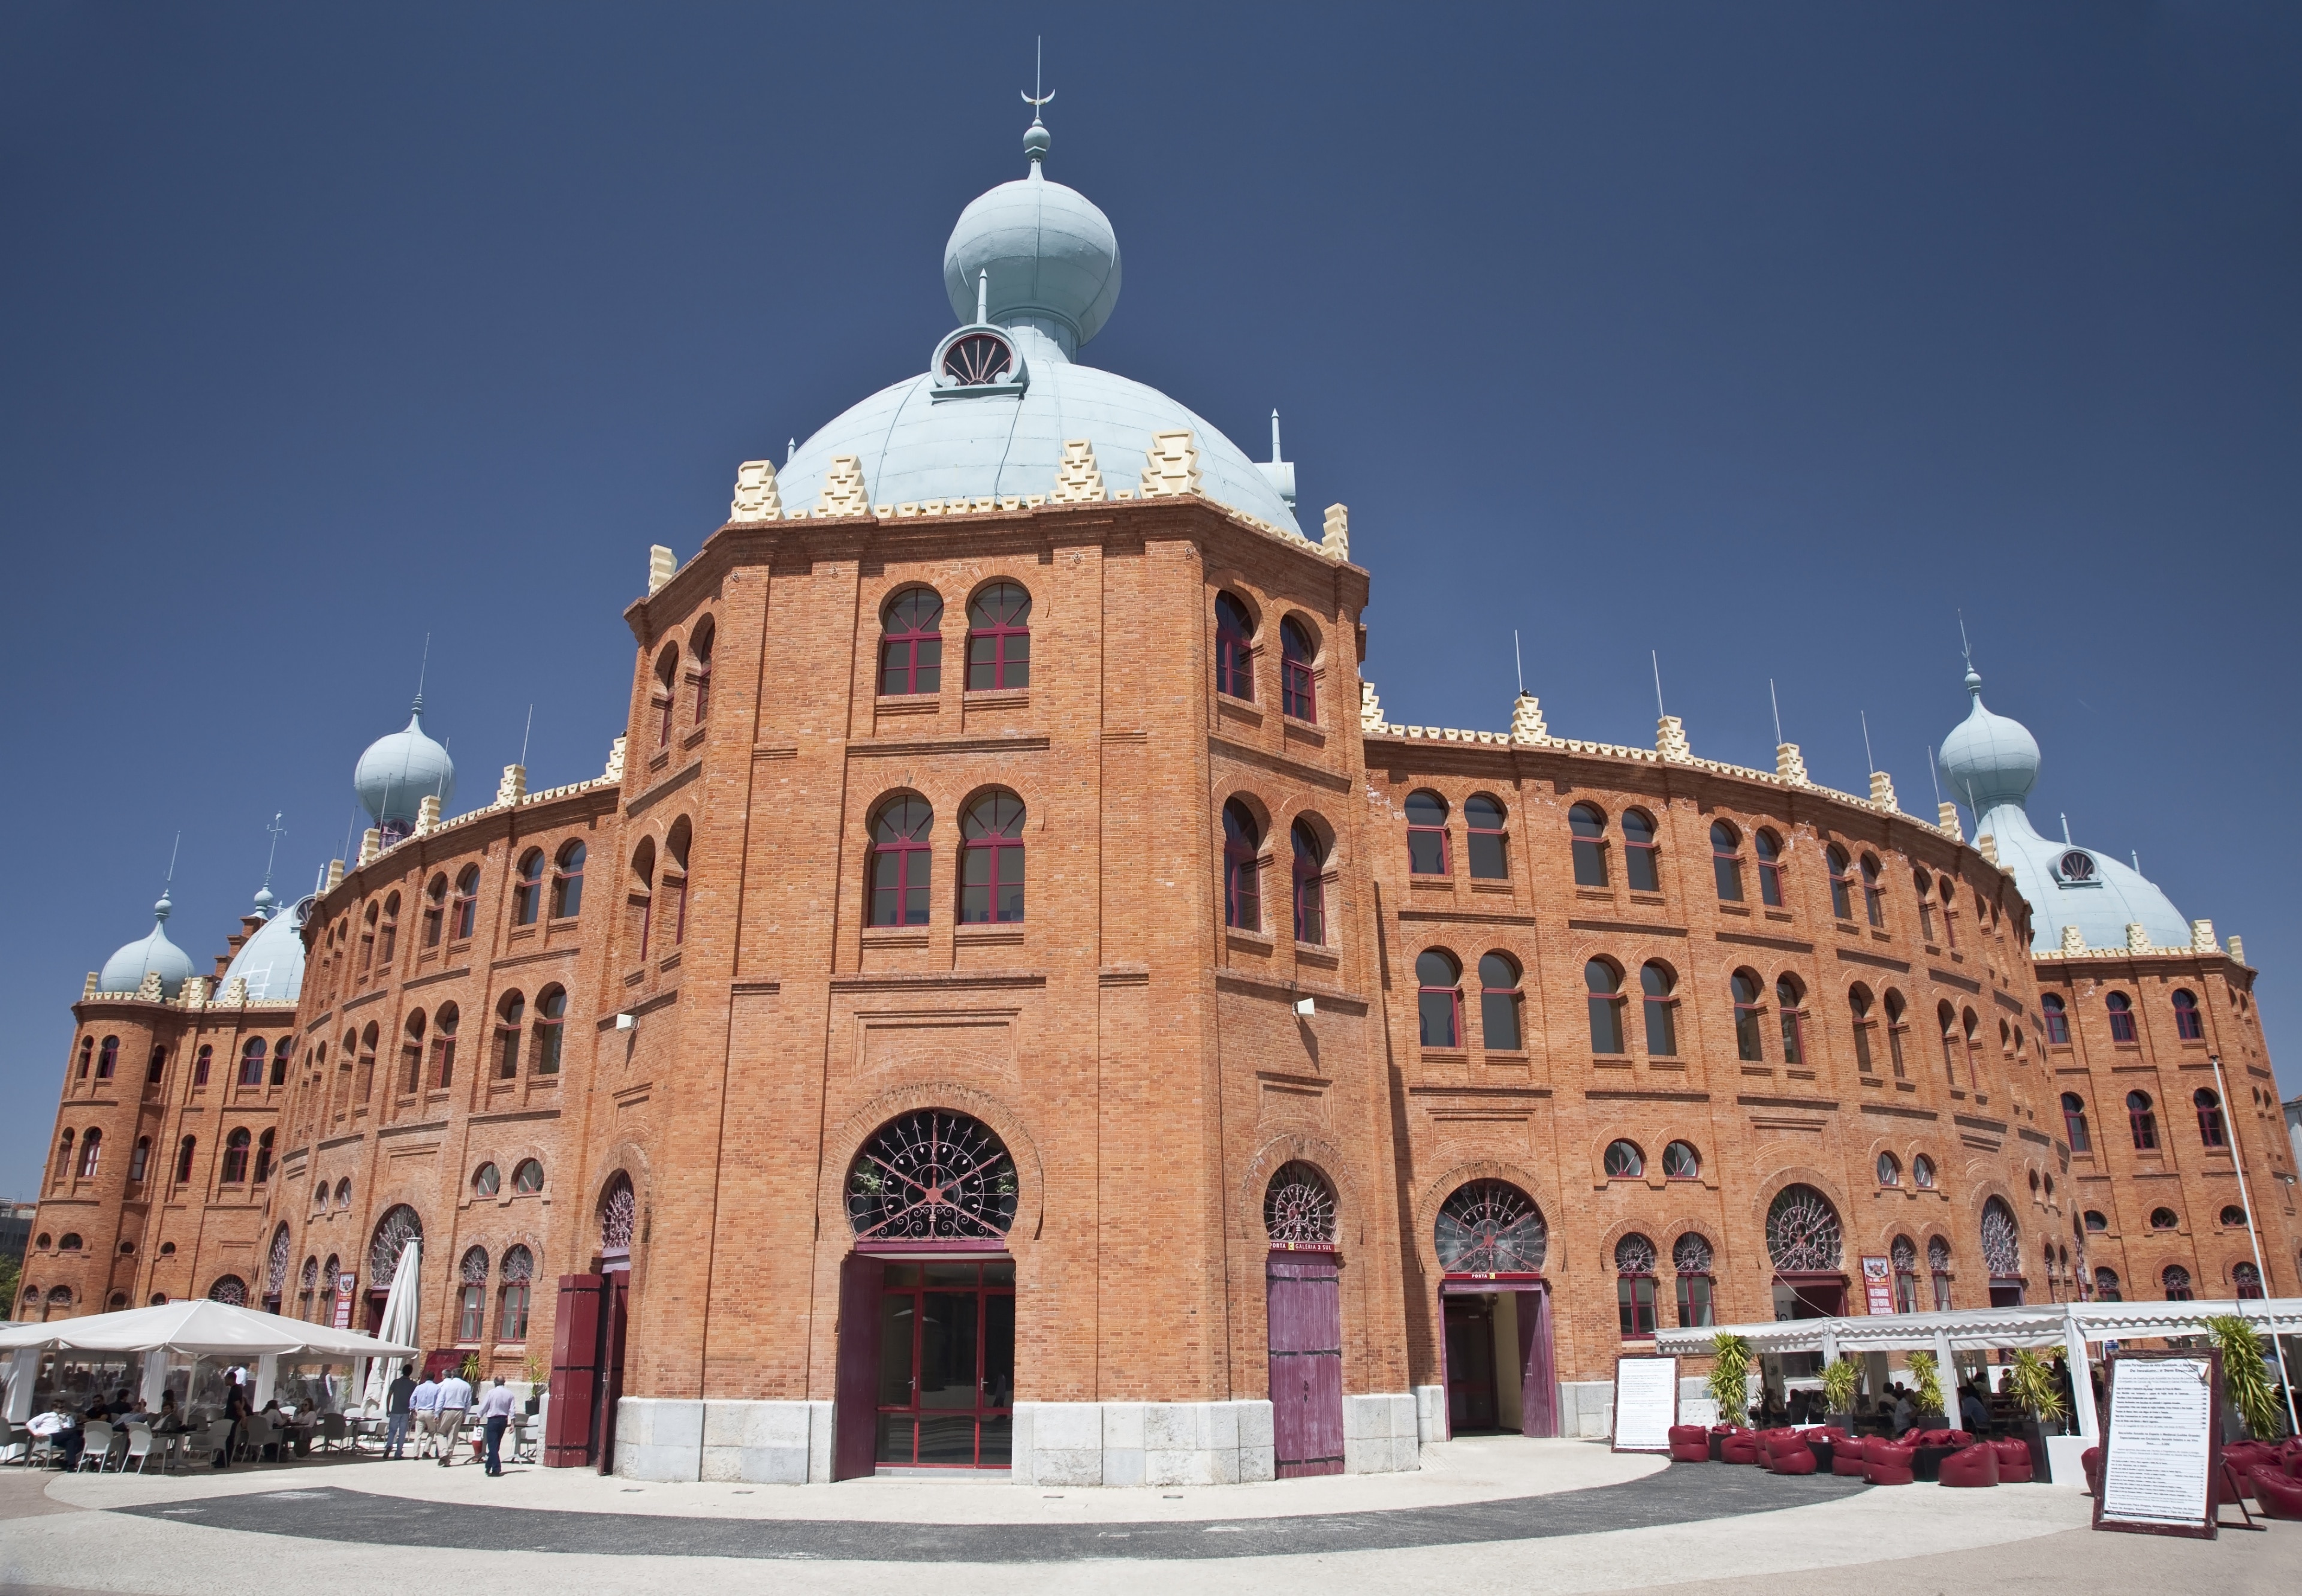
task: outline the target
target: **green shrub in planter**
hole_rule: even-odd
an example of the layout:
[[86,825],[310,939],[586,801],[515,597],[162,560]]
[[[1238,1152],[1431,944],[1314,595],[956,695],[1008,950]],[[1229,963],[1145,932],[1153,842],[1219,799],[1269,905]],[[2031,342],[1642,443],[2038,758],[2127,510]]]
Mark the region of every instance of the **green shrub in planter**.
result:
[[1707,1381],[1707,1390],[1718,1406],[1720,1423],[1740,1425],[1746,1424],[1748,1407],[1747,1378],[1752,1358],[1750,1345],[1743,1338],[1723,1332],[1714,1336],[1714,1367]]

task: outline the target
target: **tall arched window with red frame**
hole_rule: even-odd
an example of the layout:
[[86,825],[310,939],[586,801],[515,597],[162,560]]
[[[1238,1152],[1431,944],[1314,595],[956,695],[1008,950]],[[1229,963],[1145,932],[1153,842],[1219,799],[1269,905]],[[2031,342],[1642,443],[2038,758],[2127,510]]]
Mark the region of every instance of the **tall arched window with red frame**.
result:
[[102,1145],[102,1130],[92,1127],[82,1139],[78,1178],[84,1180],[94,1179],[99,1171]]
[[242,1088],[262,1085],[265,1055],[265,1044],[261,1037],[251,1037],[244,1045],[239,1063],[237,1084]]
[[2202,1145],[2210,1148],[2226,1148],[2230,1143],[2219,1094],[2210,1088],[2200,1088],[2193,1093],[2193,1101],[2200,1130]]
[[930,922],[932,809],[923,798],[907,793],[887,799],[878,809],[870,826],[872,849],[869,923],[873,927],[924,926]]
[[1451,872],[1447,828],[1449,809],[1444,798],[1426,788],[1411,792],[1405,803],[1411,875],[1444,876]]
[[689,855],[692,845],[692,824],[684,815],[674,821],[667,833],[661,892],[665,899],[665,917],[675,946],[684,945],[685,917],[689,896],[688,887]]
[[2157,1151],[2158,1140],[2153,1102],[2149,1095],[2139,1090],[2133,1090],[2127,1095],[2126,1102],[2130,1116],[2130,1126],[2134,1147],[2139,1151]]
[[266,1129],[257,1138],[252,1182],[259,1185],[267,1183],[272,1174],[275,1140],[275,1130]]
[[474,936],[475,928],[476,906],[480,880],[480,868],[475,864],[466,866],[458,876],[449,923],[449,937],[451,942],[467,941]]
[[656,882],[656,847],[652,837],[643,837],[634,851],[631,865],[632,878],[626,902],[626,935],[634,951],[631,962],[643,964],[648,956],[653,925],[653,903]]
[[188,1136],[181,1138],[176,1163],[174,1179],[177,1185],[189,1184],[193,1178],[197,1149],[197,1138]]
[[1227,927],[1252,931],[1261,930],[1259,885],[1261,830],[1254,816],[1242,802],[1233,798],[1223,808],[1223,865],[1224,922]]
[[531,1072],[540,1076],[559,1074],[561,1063],[564,1026],[567,1002],[565,989],[556,985],[545,988],[537,999]]
[[1622,972],[1610,960],[1596,959],[1586,962],[1585,970],[1591,1046],[1595,1054],[1621,1054],[1628,1052],[1624,1014],[1626,1001],[1621,993]]
[[535,923],[542,910],[545,857],[542,850],[531,848],[519,861],[513,896],[513,922],[515,926],[530,926]]
[[421,945],[423,949],[428,950],[438,947],[445,929],[446,903],[449,888],[446,877],[442,874],[434,876],[425,888],[422,917]]
[[676,643],[667,644],[656,661],[653,685],[651,691],[651,707],[657,722],[656,746],[660,749],[669,748],[674,722],[679,651]]
[[1721,819],[1713,823],[1710,829],[1717,896],[1721,902],[1740,903],[1743,898],[1739,832],[1730,824]]
[[580,913],[583,892],[583,875],[586,854],[585,845],[579,840],[572,840],[562,846],[556,858],[551,886],[550,918],[556,920],[573,918]]
[[1314,722],[1316,718],[1315,659],[1315,651],[1307,630],[1293,617],[1286,617],[1281,624],[1282,662],[1282,712],[1290,718]]
[[2058,995],[2047,994],[2041,997],[2041,1011],[2044,1021],[2046,1040],[2050,1045],[2067,1046],[2071,1040],[2066,1002]]
[[120,1045],[117,1036],[107,1036],[103,1040],[97,1059],[97,1079],[110,1079],[115,1075]]
[[1779,908],[1784,904],[1782,878],[1782,845],[1780,840],[1773,831],[1761,827],[1753,833],[1753,843],[1762,903],[1766,907]]
[[246,1128],[233,1130],[227,1137],[220,1182],[226,1185],[242,1184],[247,1180],[252,1136]]
[[2205,1035],[2202,1013],[2195,995],[2187,990],[2178,989],[2172,994],[2172,1001],[2178,1037],[2180,1040],[2192,1041],[2203,1040]]
[[1569,811],[1573,876],[1577,886],[1607,887],[1609,884],[1607,859],[1607,820],[1603,812],[1592,804],[1578,803]]
[[1875,856],[1867,853],[1860,860],[1867,921],[1873,928],[1884,928],[1886,922],[1884,909],[1885,895],[1880,862]]
[[396,891],[388,895],[383,904],[382,920],[377,933],[377,958],[379,964],[388,971],[393,961],[396,950],[397,920],[400,911],[400,896]]
[[2067,1146],[2073,1154],[2087,1154],[2092,1151],[2084,1099],[2076,1092],[2063,1092],[2059,1098],[2065,1128]]
[[1245,604],[1231,593],[1219,593],[1215,601],[1216,634],[1215,647],[1216,687],[1219,693],[1252,702],[1254,699],[1253,664],[1253,620]]
[[1450,953],[1436,948],[1424,951],[1417,959],[1419,1044],[1424,1048],[1451,1049],[1464,1046],[1461,1019],[1460,966]]
[[710,617],[700,621],[691,635],[690,649],[692,662],[690,674],[693,684],[693,725],[701,727],[707,723],[710,693],[713,651],[717,630]]
[[1619,823],[1623,836],[1626,884],[1634,892],[1659,893],[1662,889],[1659,870],[1659,831],[1653,818],[1642,809],[1632,808],[1624,811]]
[[942,600],[933,590],[914,586],[900,592],[885,607],[880,650],[878,693],[883,696],[929,695],[940,692]]
[[1785,1065],[1800,1066],[1804,1064],[1803,1033],[1804,1019],[1802,985],[1794,975],[1785,974],[1778,978],[1776,989]]
[[457,1031],[460,1019],[459,1009],[454,1002],[447,1002],[441,1005],[434,1017],[432,1058],[429,1078],[430,1085],[435,1089],[447,1088],[452,1084]]
[[979,590],[970,603],[967,646],[967,690],[971,692],[1026,688],[1029,684],[1029,618],[1033,601],[1025,588],[1012,582],[997,582]]
[[2112,992],[2105,999],[2113,1041],[2121,1043],[2134,1043],[2138,1039],[2132,1011],[2131,1000],[2122,993]]
[[1294,937],[1298,942],[1323,945],[1325,940],[1324,884],[1327,848],[1317,830],[1307,820],[1298,819],[1290,827]]
[[1852,921],[1853,912],[1853,901],[1852,863],[1847,854],[1835,845],[1825,850],[1834,919]]
[[1957,917],[1955,883],[1952,878],[1945,876],[1939,878],[1938,884],[1943,916],[1943,928],[1945,946],[1954,951],[1958,945],[1955,924]]
[[525,1000],[521,993],[514,991],[506,994],[499,1003],[497,1012],[494,1076],[499,1080],[514,1079],[517,1076],[522,1032],[525,1013]]
[[1737,970],[1731,976],[1730,986],[1734,1006],[1738,1056],[1744,1063],[1765,1063],[1763,1048],[1763,989],[1757,975],[1748,970]]
[[1508,879],[1507,817],[1503,803],[1489,794],[1476,794],[1466,800],[1465,811],[1469,871],[1473,879],[1502,880]]
[[1025,918],[1025,806],[1017,795],[1003,787],[980,794],[962,815],[962,849],[960,912],[961,923],[1021,923]]

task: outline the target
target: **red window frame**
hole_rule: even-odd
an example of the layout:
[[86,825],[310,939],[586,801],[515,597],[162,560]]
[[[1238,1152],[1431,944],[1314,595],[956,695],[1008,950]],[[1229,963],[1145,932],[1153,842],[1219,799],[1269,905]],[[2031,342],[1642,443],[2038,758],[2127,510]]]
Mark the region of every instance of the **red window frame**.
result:
[[1676,981],[1673,973],[1659,961],[1649,961],[1641,966],[1640,979],[1644,1038],[1649,1057],[1676,1058],[1680,1052],[1676,1031]]
[[1834,919],[1851,922],[1853,917],[1853,862],[1847,856],[1834,847],[1827,851],[1826,860],[1830,886]]
[[2050,994],[2042,997],[2041,1009],[2047,1042],[2051,1045],[2068,1046],[2071,1038],[2066,1004],[2059,995]]
[[1023,688],[1029,686],[1029,617],[1033,602],[1028,592],[1019,584],[1000,581],[978,592],[969,605],[970,628],[967,634],[967,692]]
[[[1622,972],[1606,959],[1592,959],[1585,965],[1586,993],[1591,1046],[1595,1055],[1617,1056],[1629,1054],[1629,1041],[1625,1019],[1628,999],[1622,990]],[[1603,970],[1605,982],[1603,988],[1599,983]],[[1610,1035],[1614,1046],[1604,1046]]]
[[535,923],[542,907],[542,886],[546,858],[541,849],[532,849],[517,865],[518,873],[513,897],[513,921],[516,926],[528,926]]
[[252,1184],[261,1185],[267,1183],[272,1172],[273,1148],[275,1144],[275,1131],[267,1129],[257,1136]]
[[78,1179],[93,1179],[98,1172],[103,1142],[100,1128],[91,1128],[81,1141],[78,1167]]
[[1726,821],[1714,822],[1710,830],[1717,896],[1721,903],[1739,903],[1743,901],[1740,853],[1740,836]]
[[2159,1149],[2153,1102],[2147,1094],[2138,1091],[2128,1093],[2127,1105],[2134,1147],[2138,1151],[2155,1151]]
[[1604,887],[1610,886],[1607,862],[1606,816],[1593,805],[1577,803],[1569,810],[1571,855],[1575,884],[1580,886]]
[[197,1138],[187,1136],[181,1139],[175,1175],[175,1184],[189,1184],[192,1178],[197,1149]]
[[445,877],[437,877],[427,886],[422,919],[422,948],[428,950],[439,946],[444,928],[448,886]]
[[1508,880],[1508,811],[1500,801],[1486,794],[1474,794],[1465,801],[1464,809],[1470,877],[1474,880]]
[[1651,1264],[1643,1269],[1623,1267],[1619,1255],[1617,1259],[1618,1326],[1622,1340],[1645,1340],[1656,1334],[1655,1275]]
[[247,1180],[249,1153],[253,1137],[246,1128],[237,1128],[227,1136],[219,1184],[227,1185],[243,1184]]
[[873,819],[868,923],[872,927],[925,926],[931,920],[932,845],[933,809],[922,798],[906,794],[883,803]]
[[[1482,989],[1482,1046],[1485,1051],[1512,1053],[1525,1051],[1522,1008],[1522,970],[1508,956],[1495,951],[1482,956],[1477,966]],[[1508,976],[1508,985],[1490,985],[1490,976]],[[1508,1026],[1508,1040],[1498,1035]]]
[[1766,907],[1783,907],[1781,847],[1778,840],[1770,830],[1760,828],[1753,832],[1753,843],[1762,903]]
[[1755,976],[1739,970],[1730,977],[1739,1061],[1749,1063],[1764,1063],[1763,1037],[1764,987]]
[[387,970],[391,965],[396,950],[397,915],[399,911],[399,895],[393,893],[387,900],[382,918],[377,932],[377,962]]
[[1315,653],[1303,627],[1292,617],[1283,618],[1281,626],[1282,661],[1282,714],[1306,722],[1316,722],[1315,677],[1313,662]]
[[2209,1088],[2200,1088],[2193,1094],[2193,1102],[2199,1123],[2202,1145],[2210,1148],[2226,1148],[2231,1145],[2220,1096]]
[[1325,853],[1323,844],[1306,821],[1297,820],[1290,828],[1294,936],[1297,942],[1323,946],[1325,937],[1323,902]]
[[116,1069],[119,1048],[119,1041],[116,1036],[108,1036],[104,1038],[97,1059],[97,1079],[112,1079]]
[[670,900],[669,911],[674,922],[674,941],[676,946],[684,945],[685,911],[687,906],[687,883],[684,875],[666,874],[660,888]]
[[244,1045],[236,1084],[242,1088],[261,1086],[263,1080],[265,1045],[261,1037],[252,1037]]
[[2203,1040],[2205,1035],[2202,1012],[2195,996],[2186,990],[2177,989],[2172,999],[2178,1037],[2180,1040],[2192,1041]]
[[1224,806],[1223,876],[1225,926],[1256,932],[1261,930],[1259,882],[1260,831],[1250,813],[1234,799]]
[[1215,601],[1216,634],[1216,690],[1220,693],[1248,702],[1254,701],[1252,618],[1244,604],[1229,593],[1218,593]]
[[1013,793],[998,788],[978,798],[962,815],[962,845],[960,911],[961,924],[1021,923],[1025,918],[1025,854],[1022,833],[1026,819],[1025,805]]
[[212,1046],[204,1044],[199,1049],[196,1056],[192,1085],[196,1088],[203,1088],[208,1083],[213,1056]]
[[[1442,878],[1451,874],[1451,858],[1447,823],[1452,812],[1443,796],[1429,789],[1417,789],[1410,793],[1404,807],[1407,821],[1410,874],[1432,878]],[[1433,839],[1437,849],[1437,869],[1425,869]],[[1435,807],[1437,819],[1431,818]]]
[[1879,861],[1873,856],[1865,853],[1859,861],[1868,924],[1874,928],[1884,928],[1886,925],[1884,908],[1885,895]]
[[2112,1037],[2114,1042],[2133,1043],[2138,1039],[2130,1000],[2124,994],[2113,992],[2105,997],[2105,1010],[2108,1014]]
[[2072,1153],[2091,1153],[2091,1143],[2083,1099],[2074,1093],[2061,1093],[2061,1106],[2065,1127],[2066,1143]]
[[516,992],[507,995],[498,1006],[496,1023],[495,1079],[501,1080],[517,1079],[521,1036],[525,1018],[525,1001],[523,995]]
[[[1418,1044],[1424,1049],[1457,1050],[1465,1046],[1459,967],[1444,950],[1428,949],[1416,959],[1418,986]],[[1453,974],[1450,985],[1433,985],[1430,978],[1441,966],[1425,963],[1435,956]],[[1443,1021],[1442,1039],[1433,1040],[1432,1032],[1434,1017]],[[1434,1000],[1441,1005],[1434,1011]]]
[[693,664],[694,701],[693,705],[693,723],[700,727],[707,722],[712,666],[712,644],[715,639],[714,632],[707,628],[693,640],[691,649]]
[[533,1046],[531,1057],[531,1073],[537,1075],[557,1075],[560,1067],[567,1001],[565,989],[555,987],[545,990],[538,998],[533,1029]]
[[432,1050],[431,1085],[435,1090],[451,1086],[457,1028],[459,1022],[459,1012],[451,1003],[444,1005],[435,1017]]
[[1803,1028],[1805,1017],[1802,1005],[1802,993],[1786,979],[1777,979],[1777,997],[1780,1018],[1785,1064],[1804,1066]]
[[941,597],[925,587],[912,587],[900,592],[885,607],[879,657],[878,695],[883,696],[918,696],[939,693],[942,638],[940,628],[943,609]]
[[460,873],[455,889],[455,896],[449,925],[449,941],[453,942],[467,941],[475,935],[479,880],[479,868],[473,864]]
[[1660,892],[1659,830],[1651,816],[1636,808],[1626,809],[1620,819],[1625,851],[1626,886],[1634,892]]
[[586,851],[584,844],[577,840],[564,845],[554,863],[550,905],[550,918],[556,920],[574,917],[580,914],[584,869]]

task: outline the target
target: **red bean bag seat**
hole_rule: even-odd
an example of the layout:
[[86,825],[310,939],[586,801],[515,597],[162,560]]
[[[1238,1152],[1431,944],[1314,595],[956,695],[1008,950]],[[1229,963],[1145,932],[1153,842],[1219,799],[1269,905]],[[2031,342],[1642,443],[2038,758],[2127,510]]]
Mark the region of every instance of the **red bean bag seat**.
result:
[[2302,1521],[2302,1483],[2266,1466],[2257,1466],[2253,1474],[2252,1485],[2263,1515],[2267,1517]]
[[1700,1425],[1673,1425],[1668,1432],[1670,1454],[1674,1461],[1709,1462],[1709,1430]]
[[2088,1492],[2097,1497],[2102,1493],[2103,1452],[2101,1446],[2086,1449],[2081,1454],[2081,1468],[2086,1479]]
[[1865,1465],[1863,1477],[1871,1485],[1911,1484],[1914,1479],[1913,1467],[1918,1449],[1915,1444],[1899,1443],[1881,1438],[1875,1438],[1864,1442]]
[[1940,1464],[1939,1484],[1947,1487],[1970,1487],[1995,1486],[2000,1483],[1999,1452],[1994,1445],[1963,1447],[1944,1457]]
[[2232,1471],[2242,1496],[2254,1496],[2252,1475],[2257,1468],[2266,1467],[2273,1473],[2280,1472],[2277,1449],[2270,1444],[2256,1441],[2242,1441],[2226,1444],[2223,1449],[2223,1459]]
[[1764,1432],[1762,1442],[1765,1466],[1772,1472],[1786,1474],[1805,1474],[1816,1472],[1817,1461],[1802,1434],[1798,1431],[1785,1429]]
[[1997,1483],[2032,1483],[2035,1477],[2035,1464],[2027,1442],[2018,1438],[2002,1438],[1966,1449],[1971,1451],[1987,1449],[1995,1451],[1997,1460]]
[[1745,1430],[1737,1430],[1723,1438],[1721,1452],[1722,1461],[1728,1464],[1756,1465],[1760,1460],[1760,1441],[1758,1432]]
[[1869,1442],[1858,1439],[1850,1439],[1835,1443],[1831,1470],[1835,1476],[1864,1477],[1866,1470],[1866,1448]]

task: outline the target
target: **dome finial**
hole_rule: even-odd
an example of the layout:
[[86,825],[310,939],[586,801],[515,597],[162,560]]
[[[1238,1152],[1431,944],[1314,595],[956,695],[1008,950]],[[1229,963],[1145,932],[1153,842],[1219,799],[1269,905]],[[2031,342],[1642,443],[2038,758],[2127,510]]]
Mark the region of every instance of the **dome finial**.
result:
[[1978,702],[1981,679],[1972,664],[1970,643],[1964,626],[1962,609],[1957,612],[1962,642],[1962,653],[1967,668],[1963,681],[1966,688]]
[[256,912],[268,920],[276,911],[278,900],[270,889],[276,861],[277,838],[285,832],[281,823],[283,812],[276,812],[273,822],[265,828],[272,838],[265,877],[253,900]]
[[1039,113],[1040,108],[1055,97],[1052,91],[1041,93],[1044,54],[1043,38],[1035,41],[1035,81],[1033,92],[1021,96],[1024,102],[1034,108],[1034,119],[1023,139],[1029,164],[1029,176],[1036,181],[1041,177],[1040,168],[1051,144],[1051,135],[1046,128]]

